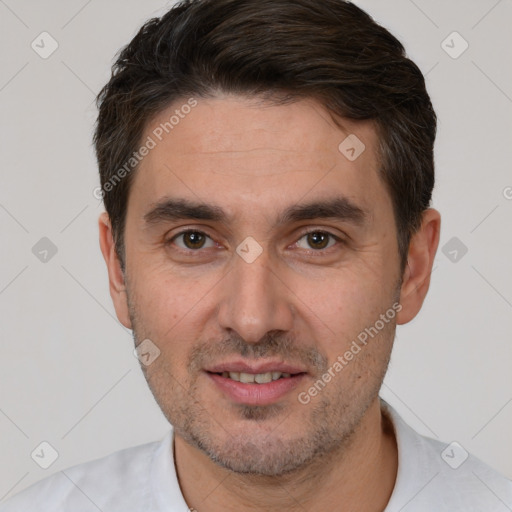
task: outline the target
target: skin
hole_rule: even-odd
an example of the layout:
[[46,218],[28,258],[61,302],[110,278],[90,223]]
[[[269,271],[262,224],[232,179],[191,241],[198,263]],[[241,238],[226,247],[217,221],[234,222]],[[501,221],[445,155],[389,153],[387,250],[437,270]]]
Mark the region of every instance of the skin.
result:
[[[440,231],[440,214],[431,208],[424,212],[422,225],[411,240],[405,272],[400,272],[396,229],[390,196],[378,173],[376,130],[371,122],[342,121],[343,128],[337,127],[322,106],[310,99],[283,106],[272,106],[249,97],[219,96],[213,99],[199,99],[196,107],[144,158],[134,177],[127,209],[125,236],[125,274],[121,270],[106,212],[99,218],[100,244],[108,269],[111,294],[120,323],[134,330],[136,345],[148,337],[161,351],[160,356],[143,370],[150,387],[165,416],[175,427],[175,461],[181,489],[188,505],[199,511],[236,510],[335,510],[383,511],[393,491],[397,469],[397,450],[394,435],[381,412],[378,396],[392,349],[396,324],[404,324],[416,316],[426,295]],[[298,365],[307,372],[299,386],[269,406],[237,404],[215,385],[205,370],[212,364],[233,360],[284,361]],[[278,215],[289,206],[328,199],[342,195],[365,212],[363,223],[348,219],[320,218],[277,224]],[[398,301],[402,310],[306,405],[296,398],[314,384],[367,326],[371,326]],[[190,219],[147,221],[144,216],[164,197],[216,204],[230,215],[224,222]],[[355,161],[349,161],[337,148],[349,134],[356,134],[367,148]],[[235,248],[249,235],[257,241],[263,252],[250,264],[238,255]],[[172,105],[149,123],[143,141],[186,100]],[[186,227],[205,233],[204,245],[197,249],[197,237],[175,236]],[[318,236],[318,232],[331,233],[335,238]],[[313,240],[304,232],[317,231]]]

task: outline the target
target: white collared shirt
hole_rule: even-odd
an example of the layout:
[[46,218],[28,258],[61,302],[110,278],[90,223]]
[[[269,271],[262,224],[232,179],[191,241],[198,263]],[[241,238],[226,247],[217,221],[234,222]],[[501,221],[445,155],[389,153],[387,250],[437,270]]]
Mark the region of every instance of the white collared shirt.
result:
[[[162,440],[118,451],[100,459],[77,465],[54,474],[38,482],[6,501],[0,504],[0,512],[186,512],[190,510],[182,495],[175,470],[173,446],[173,429]],[[512,483],[482,462],[471,455],[461,463],[466,454],[455,445],[449,445],[421,436],[406,424],[392,407],[382,402],[384,411],[388,413],[394,427],[397,441],[399,461],[397,478],[391,498],[384,512],[507,512],[512,510]]]

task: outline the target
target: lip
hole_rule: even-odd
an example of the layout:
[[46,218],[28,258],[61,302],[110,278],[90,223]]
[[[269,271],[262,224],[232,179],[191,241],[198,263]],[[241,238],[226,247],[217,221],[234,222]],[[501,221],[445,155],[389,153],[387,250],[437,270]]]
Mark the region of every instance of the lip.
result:
[[[269,405],[283,398],[300,384],[308,373],[307,369],[299,366],[281,361],[267,361],[256,363],[238,360],[217,364],[205,369],[205,373],[224,396],[236,403],[248,405]],[[271,372],[278,372],[290,374],[290,377],[286,377],[267,383],[242,383],[221,375],[225,372],[234,372],[254,374],[259,374]]]
[[254,374],[258,374],[276,371],[274,372],[288,373],[292,375],[298,374],[307,373],[306,369],[283,362],[277,361],[267,361],[263,363],[255,364],[250,364],[244,361],[233,361],[219,364],[205,369],[206,372],[212,373],[235,372],[240,372]]
[[215,373],[206,372],[206,374],[220,391],[224,395],[234,403],[249,405],[269,405],[282,399],[293,390],[297,388],[306,375],[305,373],[300,373],[266,383],[245,383],[239,382]]

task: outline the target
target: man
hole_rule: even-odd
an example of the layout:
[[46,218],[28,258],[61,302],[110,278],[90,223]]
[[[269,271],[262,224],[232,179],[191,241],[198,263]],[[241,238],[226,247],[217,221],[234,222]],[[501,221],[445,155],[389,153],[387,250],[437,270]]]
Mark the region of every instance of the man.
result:
[[378,395],[390,358],[396,326],[416,317],[426,295],[440,231],[440,214],[430,206],[434,178],[433,149],[437,122],[420,70],[405,55],[401,44],[360,9],[342,0],[196,0],[178,4],[160,19],[149,20],[119,56],[110,81],[99,94],[99,114],[95,140],[106,212],[99,218],[100,244],[108,269],[111,294],[119,320],[133,332],[144,375],[172,430],[163,441],[128,449],[75,467],[41,481],[0,507],[6,511],[263,511],[500,511],[512,508],[512,484],[472,456],[454,469],[441,458],[446,445],[417,435]]

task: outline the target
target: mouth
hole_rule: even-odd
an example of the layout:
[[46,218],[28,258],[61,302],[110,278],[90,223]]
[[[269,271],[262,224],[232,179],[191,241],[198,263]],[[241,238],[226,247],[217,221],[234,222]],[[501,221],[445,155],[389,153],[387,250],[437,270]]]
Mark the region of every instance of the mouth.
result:
[[268,363],[256,366],[252,366],[240,362],[238,363],[224,364],[204,371],[225,398],[235,403],[249,405],[269,405],[285,398],[306,377],[307,372],[300,368],[281,363]]
[[254,374],[242,372],[229,372],[225,371],[221,373],[216,373],[224,378],[228,378],[234,381],[249,384],[257,383],[258,384],[264,384],[284,378],[290,378],[292,374],[278,371],[267,372],[263,373]]

